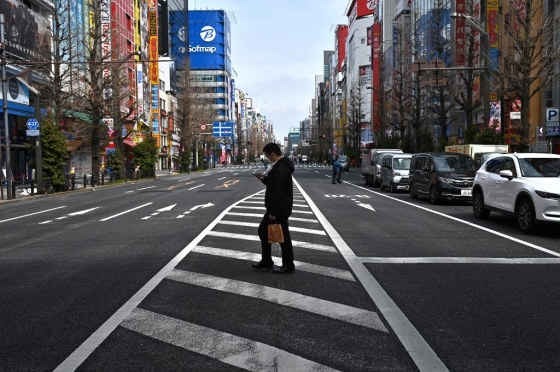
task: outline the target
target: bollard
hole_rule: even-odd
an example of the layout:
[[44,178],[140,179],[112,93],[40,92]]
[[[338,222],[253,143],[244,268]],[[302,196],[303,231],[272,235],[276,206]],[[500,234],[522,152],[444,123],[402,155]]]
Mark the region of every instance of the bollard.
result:
[[72,174],[71,177],[71,187],[74,192],[75,189],[75,174]]
[[34,190],[35,186],[34,182],[31,182],[31,196],[34,196]]
[[85,173],[83,177],[83,183],[85,189],[87,186],[87,177]]
[[12,189],[12,199],[15,199],[16,197],[16,187],[15,182],[12,181],[12,185],[11,183]]

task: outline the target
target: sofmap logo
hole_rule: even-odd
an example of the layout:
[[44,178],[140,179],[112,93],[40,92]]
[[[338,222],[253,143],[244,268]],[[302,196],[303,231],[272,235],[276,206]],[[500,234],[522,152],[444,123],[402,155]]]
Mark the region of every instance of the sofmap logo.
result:
[[210,42],[214,40],[216,36],[216,32],[214,28],[210,26],[206,26],[201,29],[200,34],[201,39],[206,42]]

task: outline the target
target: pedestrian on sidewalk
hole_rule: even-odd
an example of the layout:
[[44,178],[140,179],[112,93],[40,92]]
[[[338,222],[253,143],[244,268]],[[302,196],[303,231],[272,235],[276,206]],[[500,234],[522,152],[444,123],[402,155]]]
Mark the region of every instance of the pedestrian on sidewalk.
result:
[[[294,164],[287,158],[282,156],[279,146],[275,143],[269,143],[264,147],[263,152],[265,156],[271,163],[266,172],[262,173],[255,173],[256,177],[266,186],[265,199],[265,205],[266,211],[258,228],[258,234],[261,241],[262,251],[262,257],[261,261],[251,266],[256,269],[265,269],[269,270],[273,269],[273,273],[282,274],[295,272],[293,248],[288,226],[288,219],[292,212],[293,202],[293,187],[292,174],[294,171]],[[280,243],[282,254],[282,266],[274,270],[271,250],[271,243],[268,243],[268,225],[272,223],[281,225],[284,238],[284,243]]]
[[332,184],[337,184],[335,183],[341,184],[341,172],[343,168],[342,164],[338,161],[338,155],[335,156],[335,160],[333,163],[333,169]]

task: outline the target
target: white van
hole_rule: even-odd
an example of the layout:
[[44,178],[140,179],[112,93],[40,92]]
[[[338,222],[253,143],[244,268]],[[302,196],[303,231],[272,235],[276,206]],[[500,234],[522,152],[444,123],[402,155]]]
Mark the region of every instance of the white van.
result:
[[367,158],[368,164],[363,164],[367,161],[362,161],[362,172],[364,179],[365,184],[370,184],[375,187],[379,185],[381,166],[382,157],[387,153],[403,153],[402,149],[371,149],[368,157]]
[[409,186],[409,171],[412,154],[394,154],[387,154],[382,158],[380,181],[382,191],[387,187],[391,193],[394,193],[398,190],[408,190]]

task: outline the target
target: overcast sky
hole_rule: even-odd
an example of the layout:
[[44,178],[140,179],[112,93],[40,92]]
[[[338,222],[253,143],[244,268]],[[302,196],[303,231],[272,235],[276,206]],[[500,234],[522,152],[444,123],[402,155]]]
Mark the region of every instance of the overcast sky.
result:
[[228,12],[233,12],[234,17],[229,13],[231,25],[232,65],[238,76],[234,76],[236,87],[246,93],[253,99],[253,103],[267,119],[273,121],[275,135],[282,142],[291,127],[299,127],[299,122],[309,116],[311,100],[314,96],[314,77],[323,73],[323,50],[334,50],[334,26],[347,23],[347,18],[344,14],[348,0],[189,0],[189,9],[222,9]]

